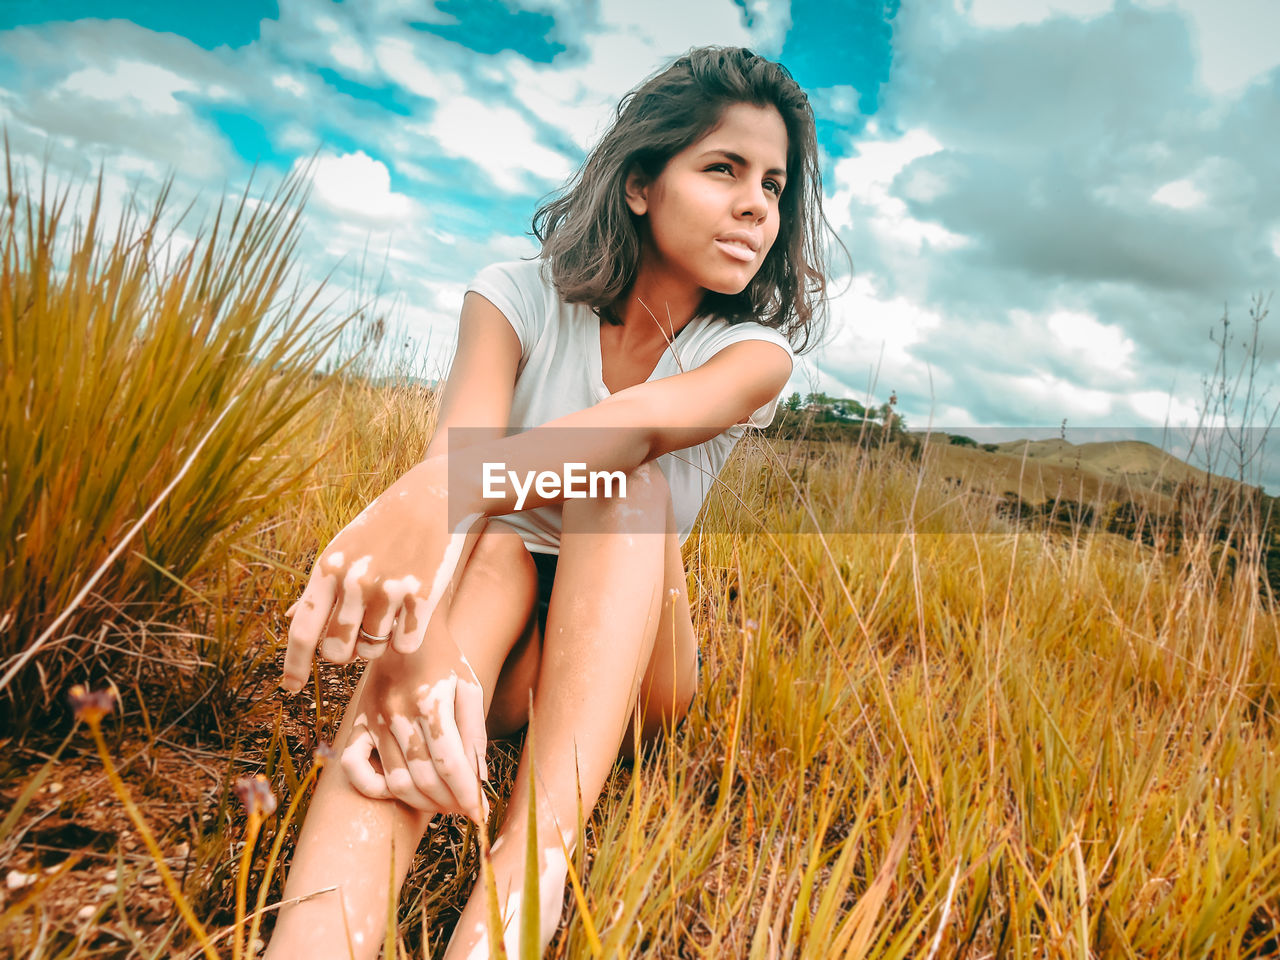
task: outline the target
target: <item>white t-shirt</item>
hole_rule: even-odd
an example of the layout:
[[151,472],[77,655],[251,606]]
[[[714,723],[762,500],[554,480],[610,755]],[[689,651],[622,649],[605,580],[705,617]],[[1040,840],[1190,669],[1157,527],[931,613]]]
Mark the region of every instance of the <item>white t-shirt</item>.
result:
[[[521,349],[509,423],[513,434],[598,404],[611,394],[603,381],[599,329],[601,321],[588,305],[563,303],[550,279],[550,266],[538,260],[498,262],[482,269],[465,288],[483,295],[505,315],[519,337]],[[668,482],[682,546],[690,533],[702,504],[745,429],[743,422],[696,446],[664,454],[656,460]],[[723,319],[705,316],[690,322],[678,332],[673,344],[680,363],[668,347],[647,380],[652,381],[694,369],[730,343],[754,339],[767,340],[783,346],[794,364],[794,351],[783,333],[752,320],[733,324]],[[502,521],[517,529],[530,552],[559,554],[562,503],[505,514]],[[759,428],[767,427],[773,420],[778,401],[776,397],[753,412],[745,424]]]

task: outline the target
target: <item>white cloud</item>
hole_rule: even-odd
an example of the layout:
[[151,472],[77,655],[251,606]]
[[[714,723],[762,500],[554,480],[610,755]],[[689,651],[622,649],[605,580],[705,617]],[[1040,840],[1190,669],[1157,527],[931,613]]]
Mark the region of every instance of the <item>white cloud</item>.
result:
[[1104,418],[1112,413],[1114,396],[1108,391],[1085,388],[1071,381],[1043,372],[1023,375],[992,374],[994,385],[1003,398],[1008,414],[1005,423],[1031,418],[1050,419],[1061,416],[1065,410],[1071,419]]
[[[1280,34],[1280,4],[1272,0],[1133,0],[1139,6],[1148,10],[1173,9],[1185,17],[1197,52],[1199,81],[1217,97],[1233,96],[1253,81],[1280,65],[1280,46],[1274,41]],[[954,0],[956,10],[966,13],[973,25],[989,29],[1008,29],[1017,26],[1040,23],[1056,15],[1086,20],[1115,10],[1114,0]]]
[[[918,252],[926,241],[935,249],[954,249],[968,245],[969,239],[937,224],[918,220],[911,216],[904,201],[889,192],[899,174],[914,160],[941,151],[942,145],[925,130],[915,129],[898,138],[887,140],[862,140],[855,146],[859,154],[836,161],[834,174],[835,190],[824,208],[833,228],[849,227],[867,216],[878,239]],[[946,181],[934,173],[907,173],[901,191],[911,199],[929,201],[948,191]]]
[[378,66],[390,80],[419,96],[438,101],[442,101],[465,94],[465,86],[456,72],[439,64],[429,65],[419,58],[413,45],[406,39],[398,37],[386,37],[374,43],[374,58]]
[[305,85],[290,75],[281,73],[273,76],[272,81],[273,86],[296,97],[303,97],[306,93],[306,89]]
[[[576,46],[587,53],[584,63],[561,58],[553,65],[533,64],[516,54],[501,54],[495,60],[512,95],[531,113],[567,134],[583,152],[596,142],[612,120],[612,108],[628,90],[690,48],[706,44],[743,45],[767,56],[777,56],[791,24],[790,4],[784,0],[745,0],[752,27],[745,27],[743,11],[733,3],[692,3],[676,0],[638,5],[628,0],[602,0],[595,24],[576,38]],[[560,20],[571,21],[575,12],[570,4],[553,5]]]
[[[386,165],[360,151],[353,154],[321,156],[317,158],[313,173],[314,196],[333,211],[364,220],[384,222],[397,222],[405,219],[414,211],[415,205],[408,196],[391,191],[390,175]],[[303,161],[297,161],[294,170],[298,169]]]
[[1112,0],[955,0],[956,9],[967,14],[975,25],[990,29],[1006,29],[1021,25],[1038,23],[1053,16],[1065,16],[1084,18],[1095,16],[1108,12],[1112,6]]
[[447,153],[466,158],[484,170],[501,190],[514,193],[540,189],[527,175],[531,174],[544,180],[560,182],[571,172],[567,157],[540,144],[532,127],[519,113],[509,107],[486,103],[468,96],[457,96],[439,103],[434,114],[425,126],[434,142]]
[[1275,69],[1280,63],[1280,44],[1275,43],[1280,34],[1280,5],[1273,0],[1136,0],[1140,5],[1153,9],[1174,7],[1188,19],[1198,53],[1199,79],[1215,95],[1221,97],[1234,96],[1250,83]]
[[597,142],[611,120],[610,107],[616,96],[583,86],[578,72],[532,63],[518,56],[511,56],[502,64],[512,79],[512,92],[525,108],[545,122],[567,135],[584,154]]
[[1163,425],[1167,419],[1170,426],[1185,427],[1195,427],[1201,418],[1194,404],[1173,396],[1169,393],[1152,390],[1131,393],[1127,395],[1127,400],[1134,413],[1151,425]]
[[1066,310],[1057,310],[1047,318],[1047,326],[1070,361],[1076,362],[1085,370],[1128,381],[1133,379],[1135,375],[1131,365],[1136,345],[1118,326],[1103,324],[1090,314]]
[[174,115],[185,112],[187,108],[174,97],[179,92],[193,92],[199,88],[193,81],[156,64],[135,60],[119,60],[108,71],[97,67],[89,67],[73,72],[55,89],[55,93],[64,93],[114,104],[129,101],[136,112],[153,114]]
[[355,38],[348,36],[343,36],[334,40],[329,48],[330,55],[336,63],[356,73],[365,74],[371,70],[372,65],[362,45]]
[[1152,201],[1177,209],[1189,209],[1202,206],[1206,198],[1204,193],[1198,189],[1192,181],[1187,179],[1180,179],[1166,184],[1159,188],[1152,196]]
[[[887,395],[888,389],[897,389],[919,397],[928,395],[930,373],[911,350],[944,323],[942,317],[904,297],[885,298],[877,286],[877,278],[863,274],[855,276],[845,291],[843,282],[831,292],[829,337],[821,351],[821,360],[808,356],[799,359],[810,369],[821,368],[824,383],[819,388],[860,396],[869,389]],[[945,371],[933,370],[934,387],[947,378]]]

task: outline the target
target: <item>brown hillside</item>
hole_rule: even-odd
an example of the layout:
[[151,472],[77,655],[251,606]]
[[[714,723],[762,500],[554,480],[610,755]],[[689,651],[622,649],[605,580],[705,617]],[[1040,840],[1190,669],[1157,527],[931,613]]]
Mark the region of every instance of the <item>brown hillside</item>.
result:
[[[999,445],[996,452],[951,444],[945,436],[931,438],[923,453],[927,470],[935,475],[960,481],[965,487],[998,496],[1014,493],[1027,504],[1038,506],[1053,498],[1101,505],[1109,501],[1138,503],[1154,512],[1163,514],[1173,509],[1172,491],[1177,481],[1205,474],[1144,443],[1128,441],[1074,445],[1062,440],[1014,441]],[[1159,454],[1167,463],[1150,456],[1149,449]]]

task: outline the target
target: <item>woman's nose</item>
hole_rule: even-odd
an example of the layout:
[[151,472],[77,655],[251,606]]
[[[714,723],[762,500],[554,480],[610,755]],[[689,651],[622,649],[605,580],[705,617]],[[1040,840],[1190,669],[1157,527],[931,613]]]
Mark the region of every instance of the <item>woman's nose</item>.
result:
[[738,198],[736,215],[740,217],[747,216],[757,220],[761,219],[767,214],[767,199],[763,187],[758,185],[753,188],[747,186]]

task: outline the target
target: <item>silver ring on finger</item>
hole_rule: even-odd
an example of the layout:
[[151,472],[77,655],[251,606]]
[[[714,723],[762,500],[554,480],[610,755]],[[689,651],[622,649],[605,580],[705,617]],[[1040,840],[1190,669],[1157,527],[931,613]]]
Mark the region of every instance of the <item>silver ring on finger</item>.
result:
[[397,620],[393,619],[391,628],[391,632],[383,636],[376,636],[369,633],[364,629],[362,625],[359,629],[360,638],[367,643],[380,644],[389,642],[394,631]]

